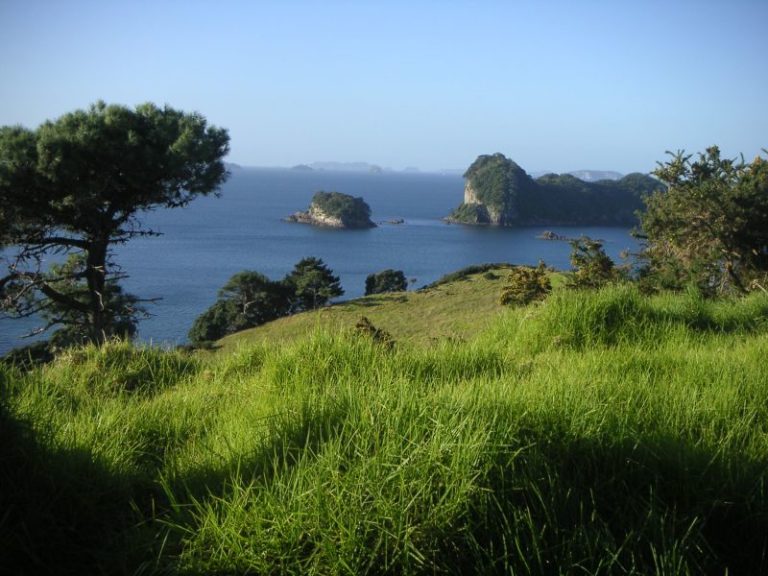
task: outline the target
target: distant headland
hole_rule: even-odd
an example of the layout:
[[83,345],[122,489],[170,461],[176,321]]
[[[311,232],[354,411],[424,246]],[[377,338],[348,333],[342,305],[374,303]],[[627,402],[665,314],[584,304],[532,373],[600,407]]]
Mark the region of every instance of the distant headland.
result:
[[308,210],[297,212],[287,217],[287,221],[307,224],[324,227],[352,229],[360,229],[377,227],[370,217],[371,212],[369,205],[360,197],[356,197],[338,192],[330,192],[320,191],[314,194]]
[[445,219],[455,223],[504,226],[549,225],[581,225],[630,226],[637,223],[636,212],[643,208],[643,197],[662,187],[660,182],[645,174],[633,173],[616,180],[609,179],[587,182],[569,174],[547,174],[535,179],[513,161],[502,154],[480,155],[463,175],[465,179],[464,202]]

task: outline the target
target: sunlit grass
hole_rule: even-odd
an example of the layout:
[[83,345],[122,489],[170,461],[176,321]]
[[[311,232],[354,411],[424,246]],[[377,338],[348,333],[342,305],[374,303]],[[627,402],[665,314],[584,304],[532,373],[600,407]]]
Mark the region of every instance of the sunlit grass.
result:
[[36,568],[96,566],[169,573],[418,574],[754,574],[768,570],[768,324],[768,297],[756,295],[743,300],[709,302],[694,294],[642,296],[633,287],[619,286],[594,293],[557,291],[541,306],[496,311],[487,328],[474,337],[410,341],[401,337],[392,350],[341,326],[333,330],[320,326],[301,338],[247,343],[207,357],[119,346],[78,351],[28,375],[0,368],[4,399],[3,432],[16,448],[4,448],[18,466],[5,469],[4,505],[11,511],[0,524],[5,559]]

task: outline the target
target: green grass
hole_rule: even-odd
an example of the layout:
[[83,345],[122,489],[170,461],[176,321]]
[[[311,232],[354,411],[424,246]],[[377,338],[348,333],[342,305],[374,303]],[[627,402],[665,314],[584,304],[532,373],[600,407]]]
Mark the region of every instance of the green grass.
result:
[[[498,301],[511,264],[491,264],[470,267],[447,276],[418,291],[379,294],[342,303],[316,311],[283,318],[256,328],[239,332],[224,338],[218,344],[225,353],[235,350],[238,346],[269,342],[289,342],[320,329],[335,332],[353,328],[361,316],[366,316],[377,327],[390,333],[396,341],[419,346],[432,346],[441,341],[465,341],[470,340],[493,323],[504,308]],[[553,273],[552,278],[554,286],[561,286],[564,282],[562,274]]]
[[[355,574],[758,574],[768,572],[768,296],[712,302],[690,294],[647,297],[624,285],[590,293],[556,290],[545,304],[490,312],[502,282],[478,276],[444,287],[475,310],[486,297],[490,311],[461,338],[435,337],[471,325],[468,310],[449,320],[450,299],[442,292],[380,296],[380,307],[350,302],[348,310],[321,311],[299,329],[265,337],[263,329],[228,343],[218,354],[197,356],[117,345],[77,351],[27,375],[0,367],[2,443],[0,541],[0,573]],[[374,323],[394,333],[399,343],[391,350],[353,332],[349,323],[359,316],[361,307]],[[433,328],[423,317],[431,313],[443,323]],[[418,301],[435,309],[416,315]],[[408,316],[422,327],[408,329]]]

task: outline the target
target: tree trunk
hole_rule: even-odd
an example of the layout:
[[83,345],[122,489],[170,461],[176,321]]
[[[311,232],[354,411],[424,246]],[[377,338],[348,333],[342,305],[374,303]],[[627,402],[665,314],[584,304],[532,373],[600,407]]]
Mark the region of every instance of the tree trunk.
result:
[[109,329],[110,321],[106,306],[107,302],[106,285],[106,261],[108,245],[108,238],[97,238],[90,241],[86,250],[87,255],[86,264],[86,276],[89,294],[89,324],[88,329],[90,341],[99,346],[106,342]]

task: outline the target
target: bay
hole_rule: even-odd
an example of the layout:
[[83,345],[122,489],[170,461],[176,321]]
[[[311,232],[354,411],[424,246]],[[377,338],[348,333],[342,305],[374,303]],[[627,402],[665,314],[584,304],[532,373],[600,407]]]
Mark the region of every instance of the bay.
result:
[[[604,240],[607,253],[617,261],[621,251],[638,249],[627,228],[585,227],[544,227],[502,228],[450,225],[441,220],[463,199],[463,179],[457,175],[414,173],[365,173],[244,168],[234,170],[218,197],[199,198],[184,209],[160,210],[141,215],[142,222],[163,236],[137,238],[115,249],[115,259],[129,276],[124,282],[125,290],[144,298],[160,298],[148,307],[153,316],[140,322],[139,340],[156,344],[171,345],[182,344],[195,318],[215,301],[218,289],[235,273],[246,269],[259,271],[274,279],[283,278],[302,257],[318,256],[340,277],[346,299],[363,296],[366,275],[388,268],[403,270],[415,289],[431,282],[443,275],[469,265],[490,262],[534,264],[541,260],[559,269],[569,269],[569,243],[537,239],[545,229],[569,237],[584,235]],[[372,219],[380,225],[370,230],[335,230],[285,222],[285,216],[306,208],[317,190],[336,191],[363,197],[372,209]],[[35,326],[34,322],[4,319],[0,321],[0,354],[30,341],[18,338]],[[404,224],[388,223],[403,218]]]

